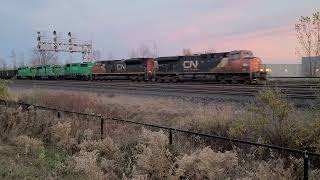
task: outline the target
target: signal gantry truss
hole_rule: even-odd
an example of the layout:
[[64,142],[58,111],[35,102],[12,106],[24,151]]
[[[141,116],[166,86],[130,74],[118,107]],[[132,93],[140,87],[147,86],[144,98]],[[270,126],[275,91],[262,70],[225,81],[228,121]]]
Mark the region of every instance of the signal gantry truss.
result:
[[92,42],[83,42],[79,41],[72,37],[72,35],[70,31],[68,34],[68,40],[64,39],[57,36],[57,32],[53,30],[53,38],[46,38],[41,32],[37,32],[37,41],[38,43],[37,48],[39,52],[44,51],[62,52],[77,53],[82,53],[83,61],[90,62],[92,61]]

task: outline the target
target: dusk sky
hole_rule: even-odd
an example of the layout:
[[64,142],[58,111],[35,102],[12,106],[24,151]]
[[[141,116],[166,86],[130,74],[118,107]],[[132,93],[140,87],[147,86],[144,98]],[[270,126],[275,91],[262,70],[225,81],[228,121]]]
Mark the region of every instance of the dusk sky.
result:
[[95,48],[102,52],[102,58],[107,57],[111,53],[116,58],[126,58],[131,50],[142,44],[157,45],[160,56],[175,55],[180,55],[183,48],[189,48],[194,52],[199,52],[211,49],[218,51],[227,51],[239,49],[246,49],[254,51],[255,55],[262,58],[264,63],[300,63],[299,57],[295,54],[296,40],[294,25],[300,16],[310,15],[320,9],[320,0],[157,0],[51,0],[1,0],[0,7],[0,57],[10,60],[10,52],[14,49],[18,56],[24,51],[26,60],[30,54],[30,50],[36,45],[36,31],[42,31],[50,33],[54,30],[66,34],[70,31],[83,40],[93,40]]

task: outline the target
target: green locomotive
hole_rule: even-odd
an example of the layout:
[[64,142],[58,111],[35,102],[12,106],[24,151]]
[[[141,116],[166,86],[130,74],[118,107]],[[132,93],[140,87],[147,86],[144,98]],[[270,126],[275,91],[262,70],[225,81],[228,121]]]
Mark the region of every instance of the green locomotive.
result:
[[17,79],[50,79],[48,80],[55,79],[71,79],[88,80],[92,78],[91,70],[93,66],[93,63],[89,62],[85,62],[83,63],[75,63],[67,64],[62,66],[58,65],[44,65],[33,67],[24,67],[18,68],[17,73]]

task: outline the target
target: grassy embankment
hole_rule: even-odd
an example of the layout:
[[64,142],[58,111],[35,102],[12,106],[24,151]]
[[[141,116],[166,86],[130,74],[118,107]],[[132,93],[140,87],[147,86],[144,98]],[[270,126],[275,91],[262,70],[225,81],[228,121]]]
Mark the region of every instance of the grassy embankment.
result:
[[[174,146],[169,145],[167,132],[143,129],[139,127],[107,122],[106,127],[106,137],[101,141],[98,135],[97,128],[98,123],[80,117],[64,115],[62,119],[57,119],[55,115],[50,112],[35,110],[31,107],[28,112],[18,109],[1,107],[0,126],[0,155],[3,165],[0,169],[0,178],[13,179],[20,179],[24,177],[36,178],[49,177],[56,179],[66,178],[103,179],[177,179],[181,178],[200,179],[219,179],[232,178],[255,179],[293,179],[302,176],[302,161],[297,157],[285,155],[259,148],[247,147],[238,148],[227,143],[215,141],[206,141],[185,136],[174,136]],[[269,90],[265,90],[257,95],[256,100],[243,107],[239,107],[235,104],[204,104],[172,99],[144,97],[118,96],[112,96],[106,97],[92,94],[57,91],[48,92],[38,91],[19,95],[11,98],[36,104],[82,112],[86,112],[150,123],[176,127],[204,133],[216,134],[238,138],[319,152],[320,146],[318,138],[320,134],[319,111],[317,106],[302,111],[295,108],[281,93]],[[310,171],[311,178],[318,179],[320,175],[319,170]],[[4,93],[4,97],[8,97],[8,93]]]

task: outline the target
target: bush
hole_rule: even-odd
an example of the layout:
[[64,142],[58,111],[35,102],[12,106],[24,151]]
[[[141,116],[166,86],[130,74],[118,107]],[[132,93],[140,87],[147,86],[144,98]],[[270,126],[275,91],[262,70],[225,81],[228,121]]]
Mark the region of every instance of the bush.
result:
[[172,160],[172,156],[168,149],[168,137],[161,131],[157,132],[153,132],[149,130],[142,129],[142,134],[140,138],[140,143],[136,146],[137,154],[135,155],[136,161],[134,168],[134,177],[146,176],[149,179],[167,179],[171,168]]
[[86,175],[88,179],[99,180],[105,179],[101,170],[98,166],[97,159],[97,155],[98,157],[97,151],[88,152],[84,151],[80,151],[80,153],[72,158],[73,162],[74,171],[78,173],[80,173]]
[[265,143],[269,143],[284,146],[288,146],[292,144],[295,140],[298,127],[298,123],[295,117],[293,116],[295,113],[293,106],[286,100],[284,95],[280,92],[269,89],[265,89],[265,90],[258,93],[254,102],[247,106],[247,110],[245,114],[238,120],[233,123],[231,128],[229,129],[229,133],[233,136],[237,138],[249,138],[253,141],[261,140]]
[[44,148],[43,143],[42,141],[37,139],[28,137],[29,136],[22,135],[17,137],[14,140],[14,144],[18,146],[19,147],[23,147],[25,155],[30,155],[28,154],[35,155],[43,155]]
[[71,126],[71,122],[63,122],[65,123],[58,122],[58,123],[52,126],[51,129],[52,138],[52,142],[56,143],[57,145],[64,148],[67,152],[71,152],[75,147],[77,144],[76,138],[72,137],[71,134],[71,130],[72,130]]
[[49,136],[49,130],[52,125],[55,121],[51,114],[43,111],[34,111],[31,106],[28,111],[24,111],[20,108],[17,109],[11,108],[0,107],[0,140],[5,141],[20,135],[26,135],[40,139],[46,141]]
[[8,86],[7,88],[8,81],[0,80],[0,99],[6,99],[10,96],[9,95]]
[[229,130],[230,135],[236,138],[248,139],[252,141],[257,141],[265,143],[301,149],[306,149],[310,151],[320,151],[320,144],[318,138],[320,135],[320,126],[318,114],[313,111],[303,110],[298,110],[287,100],[285,95],[277,90],[266,89],[258,93],[256,99],[253,103],[248,105],[246,111],[241,118],[233,122]]
[[253,172],[249,172],[249,176],[246,178],[250,179],[265,180],[270,179],[285,180],[290,179],[294,179],[293,173],[293,169],[292,167],[286,168],[285,167],[283,160],[277,159],[279,160],[275,160],[266,162],[259,162],[256,169]]
[[228,179],[234,177],[237,171],[238,162],[238,158],[236,153],[230,152],[228,151],[224,153],[219,152],[215,152],[211,149],[207,147],[207,148],[202,149],[195,152],[190,155],[185,155],[180,159],[178,159],[173,170],[173,179]]

